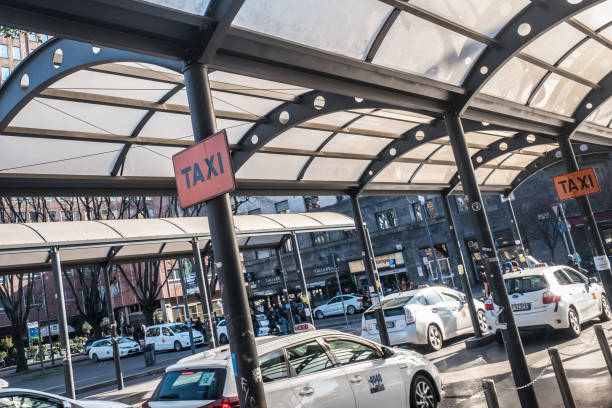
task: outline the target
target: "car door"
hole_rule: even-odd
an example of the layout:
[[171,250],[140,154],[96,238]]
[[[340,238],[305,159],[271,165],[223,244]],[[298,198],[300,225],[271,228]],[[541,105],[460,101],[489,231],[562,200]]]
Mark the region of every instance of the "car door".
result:
[[326,316],[338,314],[342,314],[343,313],[342,308],[341,298],[339,296],[335,296],[337,297],[332,298],[324,307],[323,311]]
[[407,407],[406,398],[407,394],[403,377],[398,365],[394,359],[385,360],[380,350],[368,343],[342,338],[328,337],[325,341],[347,377],[352,390],[357,408],[386,407]]
[[172,349],[174,346],[174,335],[169,328],[162,326],[161,328],[161,332],[160,341],[161,349]]
[[454,322],[457,334],[460,334],[472,328],[471,321],[468,308],[467,303],[463,302],[460,294],[451,290],[441,289],[439,291],[443,299],[445,305],[449,306],[454,317]]
[[594,290],[588,283],[586,277],[570,268],[564,268],[564,271],[572,282],[571,288],[574,293],[580,300],[580,309],[581,317],[583,320],[591,318],[598,313],[599,304],[600,300]]
[[153,344],[156,350],[160,349],[158,344],[159,342],[159,333],[160,335],[159,327],[149,327],[146,332],[145,340],[145,344]]
[[113,358],[113,351],[112,344],[110,340],[103,340],[98,348],[100,351],[99,355],[100,359],[108,359]]
[[351,388],[342,367],[335,365],[326,348],[315,339],[301,344],[288,347],[286,351],[292,378],[292,387],[301,407],[306,408],[355,408],[355,402]]
[[433,289],[427,289],[421,294],[427,303],[427,307],[432,314],[438,318],[436,322],[434,318],[434,323],[441,325],[440,329],[444,334],[444,338],[453,337],[456,329],[454,321],[454,317],[450,308],[445,305],[443,300],[439,293]]
[[21,391],[17,391],[13,392],[6,392],[0,393],[0,407],[13,408],[23,408],[27,407],[46,408],[63,408],[63,403],[59,398]]
[[293,384],[289,374],[289,368],[284,349],[279,349],[263,355],[259,358],[262,377],[267,404],[271,407],[288,408],[294,408],[299,406],[300,402],[298,396],[293,391]]

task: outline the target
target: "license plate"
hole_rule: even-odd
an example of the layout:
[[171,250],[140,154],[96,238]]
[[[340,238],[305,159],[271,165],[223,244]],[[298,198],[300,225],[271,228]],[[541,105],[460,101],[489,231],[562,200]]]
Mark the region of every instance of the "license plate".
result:
[[[394,322],[386,322],[387,329],[388,328],[394,328],[395,325]],[[378,330],[378,325],[376,325],[376,330]]]
[[515,311],[526,311],[531,310],[531,304],[529,303],[518,303],[512,305],[512,310]]

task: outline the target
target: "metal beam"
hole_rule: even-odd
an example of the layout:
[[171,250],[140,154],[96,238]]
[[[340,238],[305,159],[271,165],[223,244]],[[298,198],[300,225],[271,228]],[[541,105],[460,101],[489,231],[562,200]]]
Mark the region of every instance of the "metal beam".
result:
[[612,96],[612,72],[609,72],[598,84],[597,88],[591,90],[581,101],[576,108],[572,116],[574,119],[574,123],[566,125],[563,136],[566,137],[572,138],[580,127],[592,113],[596,109],[607,101]]
[[196,59],[200,59],[201,62],[208,64],[212,59],[216,53],[224,37],[228,31],[232,22],[246,0],[215,0],[217,1],[210,1],[206,15],[217,21],[216,26],[201,46],[199,52],[192,56]]
[[[588,37],[598,42],[607,48],[612,49],[612,43],[605,37],[600,34],[603,27],[595,31],[591,30],[590,28],[578,21],[574,19],[569,19],[567,23],[584,34]],[[608,26],[611,23],[607,23],[604,27]]]
[[401,13],[401,9],[395,7],[389,14],[378,32],[375,37],[369,49],[364,62],[372,62],[384,40],[389,31]]

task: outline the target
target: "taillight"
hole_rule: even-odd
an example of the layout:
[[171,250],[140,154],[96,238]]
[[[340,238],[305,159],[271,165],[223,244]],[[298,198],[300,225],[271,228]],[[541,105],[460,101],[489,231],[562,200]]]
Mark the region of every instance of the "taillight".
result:
[[359,303],[363,302],[362,301],[362,300],[363,299],[359,298],[355,300]]
[[149,401],[146,401],[142,403],[141,408],[151,408],[148,402]]
[[413,315],[409,309],[406,309],[405,311],[406,325],[410,325],[415,323],[415,319]]
[[239,400],[237,396],[235,397],[224,397],[210,403],[199,408],[239,408]]
[[542,296],[542,303],[545,304],[557,303],[561,301],[561,296],[554,293],[550,291],[545,291]]
[[484,303],[485,310],[492,311],[494,310],[494,304],[492,298],[488,298]]

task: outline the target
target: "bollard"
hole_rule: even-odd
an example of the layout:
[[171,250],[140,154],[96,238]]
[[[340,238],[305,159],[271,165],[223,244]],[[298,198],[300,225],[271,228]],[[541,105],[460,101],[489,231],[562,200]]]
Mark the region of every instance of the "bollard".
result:
[[500,408],[498,398],[496,392],[494,381],[489,379],[482,379],[482,385],[483,389],[488,408]]
[[597,324],[593,326],[597,337],[607,366],[610,374],[612,378],[612,354],[603,328],[601,324]]
[[564,404],[565,408],[575,408],[576,406],[572,396],[568,381],[567,376],[565,371],[557,347],[552,347],[548,349],[549,354],[555,374],[557,382],[559,386]]

